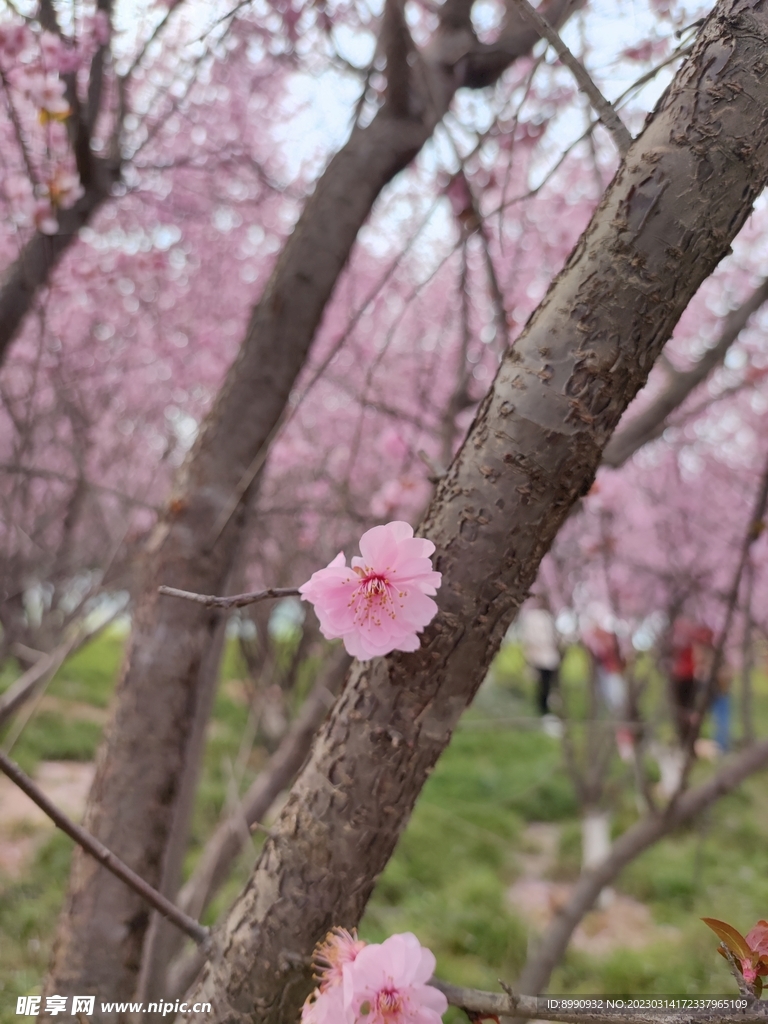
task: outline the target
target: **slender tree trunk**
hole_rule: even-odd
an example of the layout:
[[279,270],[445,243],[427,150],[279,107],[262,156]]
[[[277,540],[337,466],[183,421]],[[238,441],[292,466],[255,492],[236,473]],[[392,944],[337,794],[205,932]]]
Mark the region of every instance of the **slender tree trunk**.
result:
[[[476,45],[469,20],[470,2],[456,2],[464,17],[459,30],[445,24],[422,63],[431,85],[414,95],[407,111],[393,112],[386,104],[367,128],[354,127],[348,143],[330,160],[283,251],[261,299],[253,311],[242,348],[178,478],[171,501],[148,546],[143,581],[129,644],[86,812],[86,827],[152,885],[158,887],[193,721],[200,667],[216,625],[218,613],[195,604],[157,596],[160,583],[196,592],[221,593],[239,546],[246,501],[325,308],[359,231],[383,187],[414,158],[431,134],[459,87],[487,85],[538,40],[522,16],[512,18],[495,46]],[[60,994],[93,992],[112,1000],[128,1000],[134,992],[149,915],[139,898],[80,851],[76,853],[45,992]],[[544,9],[555,23],[578,5],[568,0],[549,0]]]
[[752,742],[754,737],[752,674],[754,667],[753,617],[752,608],[755,572],[753,559],[749,558],[745,569],[746,581],[744,605],[744,617],[742,649],[741,684],[741,709],[742,739],[745,744]]
[[768,0],[721,0],[705,24],[693,52],[630,151],[577,246],[513,349],[507,354],[462,447],[429,508],[422,532],[436,543],[436,567],[444,574],[437,617],[425,632],[421,649],[356,666],[258,861],[253,876],[214,939],[212,954],[189,999],[213,1003],[213,1014],[187,1013],[186,1019],[245,1024],[292,1024],[312,983],[306,963],[315,942],[333,925],[353,926],[359,921],[376,879],[389,859],[424,783],[481,680],[544,555],[575,500],[590,487],[606,444],[625,408],[640,387],[691,297],[727,252],[768,178],[768,78],[764,56],[768,39]]
[[[238,808],[223,819],[207,842],[193,873],[178,894],[177,904],[189,915],[199,919],[212,898],[229,875],[238,857],[248,842],[250,827],[262,820],[279,795],[290,783],[306,759],[317,731],[339,692],[351,662],[350,658],[342,648],[333,654],[329,663],[319,675],[311,691],[278,748],[243,797]],[[189,986],[202,965],[198,949],[194,950],[172,966],[165,992],[165,998],[179,998]],[[185,937],[177,931],[170,939],[168,953],[172,953],[181,947]]]
[[[161,892],[175,903],[182,878],[182,868],[188,842],[189,830],[205,747],[206,727],[213,707],[226,635],[227,617],[222,615],[201,665],[197,706],[183,776],[181,782],[163,867]],[[146,1002],[156,998],[161,990],[176,936],[182,933],[170,922],[154,911],[142,952],[142,961],[136,994],[137,1000]]]
[[568,902],[553,919],[523,970],[515,989],[524,994],[539,994],[546,989],[553,970],[562,959],[574,930],[594,904],[603,888],[613,883],[624,868],[648,848],[711,805],[722,796],[732,791],[747,777],[768,765],[768,741],[762,741],[746,750],[706,782],[682,795],[668,812],[644,817],[617,839],[608,857],[590,871],[582,873]]

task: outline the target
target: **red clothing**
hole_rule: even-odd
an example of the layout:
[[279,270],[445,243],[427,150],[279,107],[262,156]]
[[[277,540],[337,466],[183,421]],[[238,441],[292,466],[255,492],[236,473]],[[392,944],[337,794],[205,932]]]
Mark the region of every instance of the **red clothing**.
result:
[[692,679],[695,673],[694,654],[693,645],[689,643],[684,646],[678,647],[674,650],[672,672],[673,678],[677,680],[683,680]]
[[595,627],[585,638],[586,646],[596,661],[605,672],[623,674],[624,665],[619,648],[617,636],[599,627]]

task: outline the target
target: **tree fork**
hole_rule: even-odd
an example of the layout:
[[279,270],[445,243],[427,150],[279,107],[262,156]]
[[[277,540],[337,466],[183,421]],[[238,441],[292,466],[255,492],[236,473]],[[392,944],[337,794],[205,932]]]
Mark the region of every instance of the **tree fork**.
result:
[[768,0],[721,0],[704,24],[694,49],[631,149],[563,270],[503,363],[426,515],[421,532],[436,543],[436,566],[444,575],[437,618],[425,632],[421,650],[356,666],[258,861],[251,879],[213,940],[213,952],[190,998],[213,1002],[213,1021],[231,1024],[293,1024],[311,984],[306,963],[314,945],[332,925],[356,926],[377,878],[392,853],[422,787],[482,679],[508,625],[527,594],[539,564],[574,502],[589,489],[607,442],[626,406],[638,391],[692,296],[727,252],[768,178],[768,79],[765,55],[768,38]]

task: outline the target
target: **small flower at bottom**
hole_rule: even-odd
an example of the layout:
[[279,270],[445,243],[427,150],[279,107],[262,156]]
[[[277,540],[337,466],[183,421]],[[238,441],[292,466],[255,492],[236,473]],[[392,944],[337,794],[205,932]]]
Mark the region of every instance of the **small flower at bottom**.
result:
[[350,1016],[345,1012],[343,990],[341,985],[333,985],[322,991],[316,988],[302,1006],[301,1024],[346,1024]]
[[379,945],[369,944],[358,954],[353,962],[344,967],[344,1007],[355,1024],[439,1024],[447,1008],[447,1000],[441,992],[427,984],[434,972],[435,958],[429,950],[421,946],[417,938],[411,932],[392,936]]
[[418,635],[437,613],[437,604],[427,595],[434,595],[441,582],[441,574],[433,569],[430,557],[435,548],[431,541],[415,537],[409,524],[397,521],[368,530],[360,539],[361,557],[354,557],[349,568],[342,552],[326,567],[314,573],[309,581],[299,588],[302,598],[313,604],[324,636],[328,639],[342,638],[349,654],[362,661],[396,651],[416,651],[420,645]]

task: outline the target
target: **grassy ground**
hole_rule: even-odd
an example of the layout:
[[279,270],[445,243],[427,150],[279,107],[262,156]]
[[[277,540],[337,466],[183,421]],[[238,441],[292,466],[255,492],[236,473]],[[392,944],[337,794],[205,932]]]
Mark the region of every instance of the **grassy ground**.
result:
[[[365,938],[376,941],[395,931],[412,930],[437,953],[440,974],[459,983],[495,988],[498,977],[513,980],[523,963],[529,939],[527,927],[508,904],[506,892],[519,873],[526,823],[540,821],[559,823],[560,851],[552,874],[568,880],[578,869],[578,808],[557,741],[542,734],[531,717],[532,698],[517,650],[505,651],[492,682],[486,684],[429,781],[395,855],[381,879],[360,930]],[[634,952],[618,948],[602,959],[571,951],[553,979],[551,991],[575,993],[713,993],[731,990],[725,964],[715,955],[713,938],[698,920],[701,916],[723,917],[745,930],[768,911],[768,801],[764,773],[718,804],[704,818],[656,846],[627,869],[617,888],[650,906],[655,922],[676,926],[680,936]],[[15,1021],[16,995],[38,992],[67,876],[72,844],[63,835],[50,833],[19,881],[0,877],[0,1023]],[[42,759],[91,760],[102,729],[93,710],[107,707],[121,653],[122,639],[115,633],[103,636],[67,662],[49,688],[57,708],[36,713],[13,751],[28,772]],[[193,841],[198,848],[214,824],[226,799],[248,711],[235,649],[229,649],[209,736],[205,769],[193,826]],[[232,900],[247,874],[250,853],[209,912],[211,920]],[[768,735],[768,678],[757,678],[756,717],[759,735]],[[564,672],[567,691],[576,695],[586,666],[576,652],[567,661]],[[627,827],[637,815],[630,790],[618,797],[616,821]],[[267,754],[258,749],[249,759],[241,786],[248,784]],[[11,682],[18,670],[7,664],[0,673],[0,691]],[[451,1010],[447,1021],[463,1019]]]

